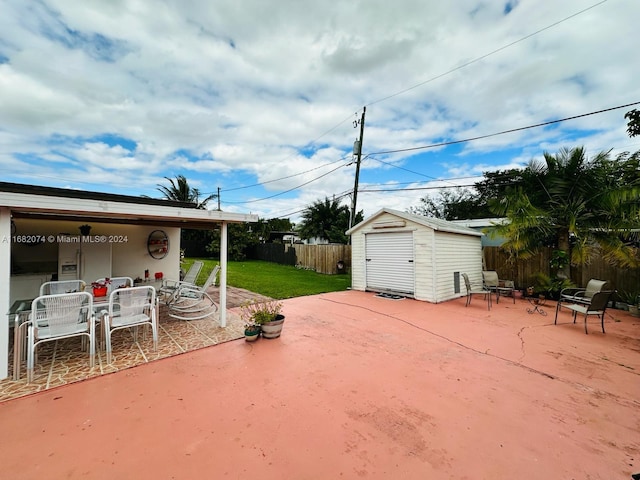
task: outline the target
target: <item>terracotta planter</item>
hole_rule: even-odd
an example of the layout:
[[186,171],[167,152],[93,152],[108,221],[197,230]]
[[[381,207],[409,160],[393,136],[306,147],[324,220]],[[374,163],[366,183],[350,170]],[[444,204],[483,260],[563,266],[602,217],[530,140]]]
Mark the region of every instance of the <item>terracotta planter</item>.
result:
[[281,334],[285,317],[284,315],[277,315],[276,320],[262,324],[262,337],[272,339],[279,337]]

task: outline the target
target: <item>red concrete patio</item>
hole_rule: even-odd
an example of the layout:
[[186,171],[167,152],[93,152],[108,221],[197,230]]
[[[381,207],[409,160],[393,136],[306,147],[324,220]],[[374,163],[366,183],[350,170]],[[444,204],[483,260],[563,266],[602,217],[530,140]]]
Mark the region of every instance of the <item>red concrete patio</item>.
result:
[[554,305],[545,308],[550,316],[527,313],[528,302],[503,299],[489,311],[478,297],[465,309],[464,298],[436,305],[410,300],[387,300],[370,293],[350,291],[285,300],[286,320],[282,338],[251,343],[237,340],[13,400],[0,403],[2,479],[57,478],[111,479],[116,478],[187,479],[200,478],[318,479],[355,478],[382,479],[626,479],[640,470],[640,320],[618,310],[607,310],[605,335],[593,318],[586,336],[581,321],[574,325],[568,312],[561,313],[559,325],[553,326]]

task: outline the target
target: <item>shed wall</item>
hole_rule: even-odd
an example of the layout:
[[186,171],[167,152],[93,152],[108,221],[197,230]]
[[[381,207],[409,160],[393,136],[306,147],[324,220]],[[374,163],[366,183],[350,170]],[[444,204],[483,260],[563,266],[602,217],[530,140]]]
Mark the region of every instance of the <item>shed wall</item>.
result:
[[[352,233],[352,289],[365,291],[366,287],[366,235],[374,233],[382,235],[393,232],[412,232],[414,244],[415,289],[414,294],[415,299],[436,303],[464,296],[466,291],[461,274],[467,272],[472,282],[482,283],[482,252],[481,237],[463,234],[445,232],[398,217],[392,213],[384,212]],[[392,222],[402,220],[406,223],[404,227],[382,228],[373,228],[373,225],[385,222]],[[460,291],[456,293],[454,287],[454,272],[460,273]]]
[[443,232],[435,232],[434,247],[436,252],[433,278],[435,279],[436,290],[434,302],[440,302],[464,296],[466,292],[463,279],[460,277],[460,293],[454,293],[454,272],[467,273],[472,283],[482,283],[482,249],[480,237],[455,234]]
[[416,225],[416,229],[414,233],[415,257],[415,290],[414,297],[419,300],[427,301],[436,303],[435,288],[435,271],[433,259],[435,255],[434,246],[435,231],[427,227]]

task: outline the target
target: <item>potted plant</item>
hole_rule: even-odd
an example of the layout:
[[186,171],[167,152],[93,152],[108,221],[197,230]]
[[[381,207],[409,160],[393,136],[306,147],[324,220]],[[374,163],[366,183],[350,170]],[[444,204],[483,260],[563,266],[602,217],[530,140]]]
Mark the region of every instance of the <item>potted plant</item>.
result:
[[244,330],[245,340],[249,342],[254,341],[258,339],[261,332],[261,326],[257,324],[253,323],[246,323]]
[[639,306],[638,299],[638,294],[635,292],[625,291],[621,291],[617,293],[620,300],[621,301],[616,303],[616,306],[620,306],[622,310],[627,310],[634,316],[640,316]]
[[241,306],[241,318],[245,321],[245,325],[256,325],[260,326],[263,338],[276,338],[280,336],[285,318],[281,313],[282,307],[282,303],[275,300],[263,302],[258,302],[254,300]]
[[103,280],[92,282],[91,285],[93,289],[93,297],[103,297],[107,296],[108,290],[108,286],[111,282],[110,283],[110,278],[104,278]]

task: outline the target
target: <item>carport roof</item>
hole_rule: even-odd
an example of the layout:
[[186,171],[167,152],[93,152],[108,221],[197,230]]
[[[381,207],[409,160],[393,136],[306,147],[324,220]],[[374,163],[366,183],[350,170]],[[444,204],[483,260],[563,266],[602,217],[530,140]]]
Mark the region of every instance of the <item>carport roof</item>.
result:
[[86,221],[109,223],[161,225],[188,228],[210,228],[214,225],[223,222],[235,223],[258,222],[258,215],[232,213],[215,210],[196,209],[194,204],[160,199],[58,188],[0,182],[0,207],[8,207],[15,218],[33,218]]
[[483,233],[467,227],[444,220],[431,217],[427,217],[420,215],[416,215],[387,208],[383,208],[347,231],[346,234],[350,235],[366,225],[373,222],[382,215],[386,213],[400,218],[400,219],[419,224],[437,231],[482,237]]

